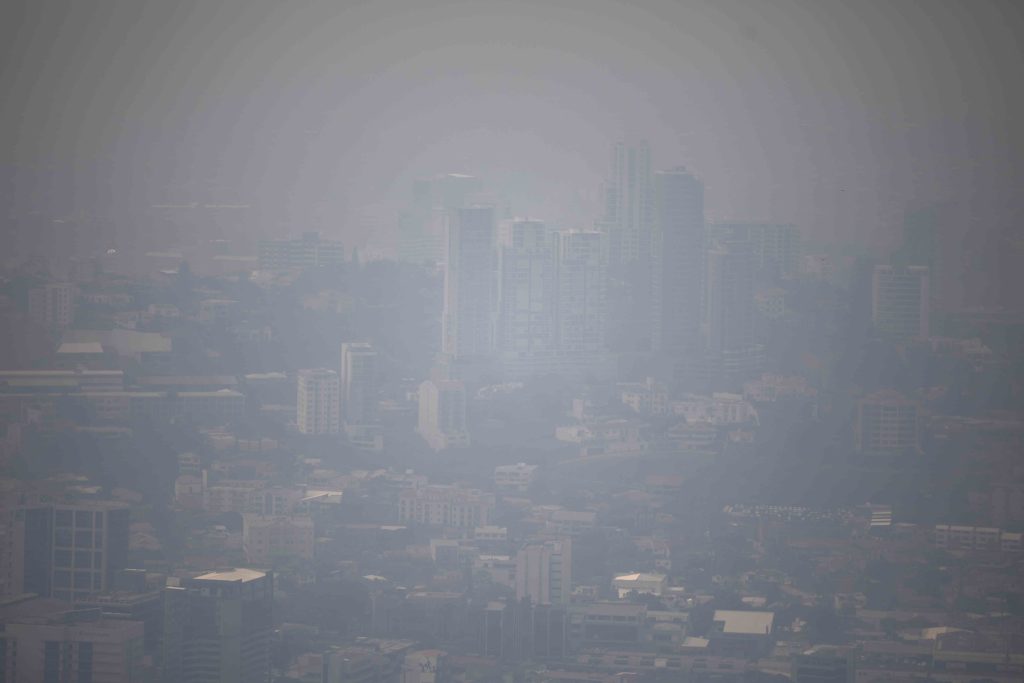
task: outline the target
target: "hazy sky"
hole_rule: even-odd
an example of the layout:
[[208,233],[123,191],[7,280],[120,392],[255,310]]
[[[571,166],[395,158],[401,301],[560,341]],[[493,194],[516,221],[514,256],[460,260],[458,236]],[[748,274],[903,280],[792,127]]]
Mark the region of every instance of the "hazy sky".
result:
[[956,201],[961,220],[990,235],[1007,234],[1021,206],[1023,3],[944,0],[683,2],[540,1],[348,2],[195,0],[187,1],[6,2],[2,22],[3,162],[7,192],[23,193],[27,183],[58,182],[61,191],[92,202],[237,201],[272,207],[297,230],[312,225],[360,240],[357,218],[365,206],[399,201],[416,175],[450,171],[478,173],[511,198],[517,211],[572,225],[588,225],[612,138],[649,138],[657,167],[685,164],[706,180],[709,216],[796,221],[809,233],[849,240],[885,240],[905,206],[940,200]]

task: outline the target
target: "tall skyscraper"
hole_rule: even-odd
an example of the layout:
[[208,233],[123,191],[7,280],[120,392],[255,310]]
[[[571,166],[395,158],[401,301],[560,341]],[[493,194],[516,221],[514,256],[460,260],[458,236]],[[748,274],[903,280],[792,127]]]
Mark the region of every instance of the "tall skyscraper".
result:
[[166,588],[164,595],[164,629],[162,651],[163,680],[179,683],[265,683],[270,680],[270,650],[273,627],[273,574],[247,569],[234,569],[206,574],[182,581],[181,587]]
[[530,543],[521,548],[516,555],[516,596],[518,601],[528,597],[534,604],[568,604],[572,589],[572,564],[571,539],[566,538],[538,543]]
[[931,310],[936,310],[940,307],[958,299],[957,284],[948,276],[957,274],[947,266],[952,265],[947,262],[950,240],[944,238],[943,225],[951,220],[951,207],[940,204],[936,204],[905,213],[901,243],[892,256],[892,264],[899,266],[926,266],[929,270],[929,300]]
[[300,433],[311,435],[323,435],[338,434],[340,430],[340,380],[337,372],[329,369],[320,368],[299,370],[297,388],[297,425]]
[[128,553],[129,533],[129,509],[124,505],[111,502],[92,501],[73,504],[64,504],[33,508],[24,511],[24,576],[23,587],[25,591],[66,601],[73,601],[88,595],[112,590],[116,574],[125,567]]
[[434,450],[442,450],[449,447],[465,446],[469,444],[469,436],[466,419],[466,396],[464,384],[458,380],[432,380],[421,383],[419,393],[418,431]]
[[343,343],[341,355],[341,415],[345,430],[353,444],[363,448],[378,449],[382,447],[382,436],[379,423],[378,406],[377,353],[369,343]]
[[654,279],[652,264],[653,254],[654,206],[649,145],[645,142],[633,145],[618,141],[612,148],[610,173],[604,187],[605,213],[598,226],[606,235],[608,277],[609,325],[608,344],[616,351],[649,351],[652,347],[654,331],[653,289]]
[[450,173],[434,177],[415,180],[413,188],[413,198],[399,216],[398,260],[419,263],[442,263],[445,259],[445,217],[451,212],[468,205],[481,190],[482,184],[479,178],[467,174]]
[[655,345],[660,351],[676,352],[697,347],[700,335],[704,245],[704,184],[683,167],[655,174],[656,238],[655,281],[653,303],[655,310]]
[[602,353],[606,351],[607,310],[606,289],[607,282],[605,265],[602,255],[604,234],[594,231],[559,231],[555,237],[556,287],[555,304],[556,314],[555,323],[556,343],[560,351],[565,354]]
[[931,302],[930,289],[930,272],[928,266],[903,266],[879,265],[874,268],[872,283],[872,320],[877,331],[884,336],[898,340],[905,340],[928,337],[930,332],[929,323]]
[[759,369],[763,349],[756,342],[754,323],[754,277],[752,257],[749,241],[720,241],[707,254],[707,348],[711,365],[719,383],[729,385],[745,378]]
[[608,235],[608,264],[612,273],[617,275],[621,269],[629,264],[646,260],[650,254],[650,242],[654,220],[654,208],[652,195],[650,149],[646,140],[634,145],[619,141],[612,146],[610,172],[604,188],[605,213],[601,223],[602,228]]
[[494,349],[494,332],[497,286],[495,209],[491,206],[478,206],[455,209],[450,216],[448,236],[448,255],[445,270],[445,291],[442,350],[454,359],[490,356]]
[[550,242],[550,234],[545,224],[540,220],[516,219],[501,223],[499,234],[500,266],[496,346],[503,355],[518,357],[549,354],[554,350],[555,332],[554,328],[555,310],[554,251]]

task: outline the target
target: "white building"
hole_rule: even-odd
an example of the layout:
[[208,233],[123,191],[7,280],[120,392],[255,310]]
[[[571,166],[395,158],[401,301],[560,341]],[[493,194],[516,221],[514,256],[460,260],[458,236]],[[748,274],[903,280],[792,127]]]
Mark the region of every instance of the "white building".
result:
[[571,552],[571,539],[561,539],[529,544],[520,549],[516,555],[516,600],[528,598],[535,604],[567,604],[572,591]]
[[418,431],[434,451],[452,447],[463,447],[469,445],[469,435],[466,422],[466,394],[463,382],[456,380],[427,380],[419,386],[419,408]]
[[621,600],[633,593],[660,596],[667,590],[667,578],[665,574],[649,573],[634,573],[617,576],[613,579],[613,586]]
[[874,268],[872,283],[872,320],[878,332],[885,336],[901,340],[929,338],[929,320],[931,295],[929,290],[930,282],[929,268],[925,266],[910,266],[900,267],[888,265],[879,265]]
[[40,287],[34,288],[29,291],[28,304],[29,315],[33,322],[45,327],[58,330],[70,327],[74,321],[75,299],[77,292],[77,287],[71,283],[50,283]]
[[699,395],[689,395],[671,402],[671,413],[685,417],[689,423],[704,422],[718,426],[756,422],[758,418],[757,412],[751,403],[738,394],[722,392],[715,392],[711,396]]
[[487,526],[495,504],[494,495],[477,490],[448,485],[428,485],[406,488],[399,495],[399,518],[402,522],[467,529]]
[[512,491],[525,492],[529,487],[533,480],[537,466],[524,463],[518,463],[514,465],[504,465],[496,467],[494,473],[494,479],[495,487],[501,491]]
[[337,372],[329,369],[300,369],[298,376],[297,405],[297,421],[298,429],[302,434],[317,435],[339,434],[340,428],[340,380]]
[[636,413],[643,414],[663,415],[668,412],[669,402],[669,393],[666,385],[649,377],[643,383],[630,383],[621,385],[621,400],[623,404],[629,407]]

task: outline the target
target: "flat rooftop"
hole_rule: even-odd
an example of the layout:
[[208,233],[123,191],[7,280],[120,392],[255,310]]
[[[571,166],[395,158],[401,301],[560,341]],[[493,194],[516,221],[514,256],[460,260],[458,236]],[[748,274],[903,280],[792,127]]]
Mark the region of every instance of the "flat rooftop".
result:
[[212,572],[194,577],[195,580],[229,582],[240,582],[244,583],[261,579],[267,575],[263,572],[250,569],[241,568],[221,571]]
[[765,635],[771,633],[774,617],[772,612],[745,611],[733,610],[716,610],[713,619],[715,623],[721,622],[723,626],[722,632],[726,634],[747,635]]

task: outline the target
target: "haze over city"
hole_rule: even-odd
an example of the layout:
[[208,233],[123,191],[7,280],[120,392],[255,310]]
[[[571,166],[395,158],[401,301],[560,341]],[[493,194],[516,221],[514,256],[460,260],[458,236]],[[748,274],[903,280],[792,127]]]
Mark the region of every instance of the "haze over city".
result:
[[739,0],[135,1],[17,1],[0,8],[0,330],[0,682],[317,683],[1007,682],[1024,680],[1024,240],[1022,236],[1024,7],[1015,2]]

